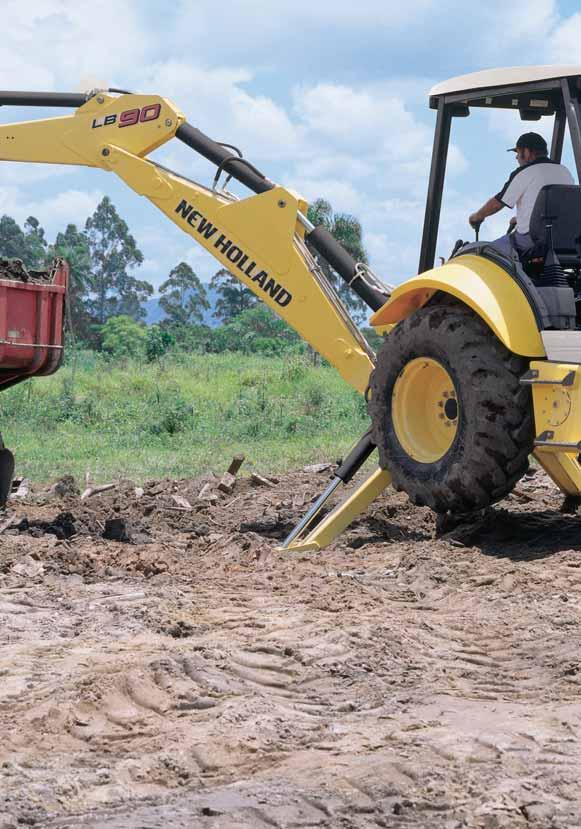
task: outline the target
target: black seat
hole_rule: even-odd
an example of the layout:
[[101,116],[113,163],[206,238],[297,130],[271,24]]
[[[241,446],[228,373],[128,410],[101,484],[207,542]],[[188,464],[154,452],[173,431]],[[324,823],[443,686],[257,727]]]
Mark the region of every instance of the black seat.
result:
[[531,216],[529,231],[534,243],[533,249],[526,252],[525,257],[529,261],[536,257],[544,257],[550,242],[549,227],[551,228],[553,248],[563,268],[581,268],[581,186],[573,185],[553,185],[545,185],[538,194]]

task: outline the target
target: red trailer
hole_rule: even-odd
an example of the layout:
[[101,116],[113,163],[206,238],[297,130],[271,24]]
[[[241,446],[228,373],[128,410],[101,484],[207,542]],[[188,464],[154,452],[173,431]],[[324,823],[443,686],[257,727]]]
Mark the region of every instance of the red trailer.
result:
[[[62,362],[64,345],[63,338],[65,300],[68,278],[68,267],[63,260],[57,258],[48,272],[28,271],[18,262],[0,261],[0,391],[35,375],[47,375],[55,372]],[[12,453],[5,448],[0,435],[0,507],[4,505],[8,496],[14,471],[14,459]]]

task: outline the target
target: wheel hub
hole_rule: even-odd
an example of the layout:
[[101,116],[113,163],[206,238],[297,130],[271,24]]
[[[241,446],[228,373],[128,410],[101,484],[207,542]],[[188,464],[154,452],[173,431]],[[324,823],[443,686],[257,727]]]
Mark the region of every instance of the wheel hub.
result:
[[395,432],[401,446],[408,455],[421,463],[432,463],[442,458],[451,447],[457,433],[459,408],[455,387],[450,375],[441,363],[434,359],[422,356],[407,363],[397,379],[393,389],[392,404],[392,418]]

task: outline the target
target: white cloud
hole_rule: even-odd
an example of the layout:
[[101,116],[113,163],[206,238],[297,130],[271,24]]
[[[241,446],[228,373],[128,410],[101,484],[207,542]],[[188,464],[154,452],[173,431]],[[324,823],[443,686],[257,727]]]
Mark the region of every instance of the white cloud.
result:
[[320,197],[324,198],[331,203],[334,211],[353,214],[357,214],[363,206],[362,191],[358,191],[351,183],[344,180],[328,178],[301,178],[297,176],[293,176],[291,181],[286,182],[287,187],[303,196],[311,202]]
[[66,190],[55,195],[35,200],[28,197],[20,188],[12,186],[0,187],[0,214],[6,213],[14,218],[19,224],[23,224],[27,217],[32,215],[38,218],[41,224],[45,229],[50,240],[69,223],[73,223],[80,227],[84,226],[85,220],[95,209],[97,205],[103,197],[103,193],[99,191]]
[[[434,0],[409,0],[405,3],[381,0],[365,0],[364,5],[332,0],[279,0],[269,8],[260,0],[229,0],[225,12],[225,17],[218,26],[215,0],[197,0],[194,5],[187,0],[182,0],[176,7],[176,26],[175,37],[178,42],[203,42],[209,39],[213,48],[218,44],[225,49],[233,47],[249,52],[253,49],[286,41],[286,45],[297,54],[300,49],[300,39],[314,30],[322,37],[336,37],[341,31],[351,37],[370,28],[384,32],[388,38],[396,37],[401,28],[418,22],[422,17],[438,7]],[[255,63],[265,59],[258,53],[254,57]]]
[[380,89],[356,89],[342,85],[319,84],[314,87],[295,91],[295,111],[308,130],[332,141],[334,146],[347,146],[360,153],[370,152],[374,154],[388,155],[395,160],[406,157],[424,149],[428,135],[427,128],[418,123],[400,98],[383,96]]
[[523,122],[520,118],[519,113],[511,110],[491,110],[487,112],[488,118],[489,129],[503,138],[506,143],[507,148],[514,145],[518,136],[524,132],[533,131],[542,135],[546,140],[550,148],[554,119],[546,117],[537,122]]
[[[526,44],[530,50],[530,45],[539,39],[538,43],[543,43],[546,36],[556,24],[558,20],[557,3],[553,0],[527,0],[526,7],[520,4],[507,4],[502,0],[502,2],[494,3],[491,8],[492,14],[496,20],[496,28],[499,32],[503,47],[511,43],[514,49]],[[540,49],[536,56],[531,54],[531,62],[537,63]]]
[[[252,95],[240,86],[253,78],[252,72],[244,68],[211,68],[172,60],[166,63],[153,65],[145,74],[143,88],[160,91],[184,111],[187,120],[215,139],[235,143],[254,164],[257,159],[274,161],[291,156],[296,152],[298,138],[296,129],[284,109],[272,99],[262,95]],[[192,88],[196,93],[192,99]]]
[[75,166],[61,165],[38,164],[22,162],[0,162],[1,168],[1,178],[3,183],[13,183],[21,185],[44,182],[50,179],[55,179],[75,174]]
[[30,0],[25,5],[19,0],[4,0],[2,8],[3,40],[0,61],[0,86],[5,89],[59,89],[63,91],[75,90],[82,76],[96,75],[106,77],[113,86],[117,75],[121,81],[131,68],[143,64],[153,33],[148,33],[141,24],[138,4],[132,0],[99,0],[98,5],[90,0]]
[[566,19],[554,29],[547,43],[547,51],[548,59],[561,64],[574,64],[579,63],[579,45],[581,41],[581,13],[576,13]]
[[365,245],[373,264],[373,268],[380,280],[390,284],[398,284],[416,274],[419,257],[419,247],[413,241],[399,242],[395,240],[390,233],[365,233]]
[[60,228],[67,223],[83,224],[87,217],[92,214],[103,197],[103,193],[99,191],[83,191],[71,189],[60,193],[56,196],[30,205],[31,212],[35,215],[44,215],[48,217],[47,226]]

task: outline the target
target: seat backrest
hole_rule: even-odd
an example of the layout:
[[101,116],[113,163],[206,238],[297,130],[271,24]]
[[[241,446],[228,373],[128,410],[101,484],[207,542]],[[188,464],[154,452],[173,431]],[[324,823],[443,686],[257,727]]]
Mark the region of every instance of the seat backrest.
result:
[[544,243],[546,238],[546,224],[552,224],[553,246],[557,254],[578,254],[581,238],[581,186],[552,184],[544,186],[539,192],[531,215],[530,226],[530,235],[535,243]]

